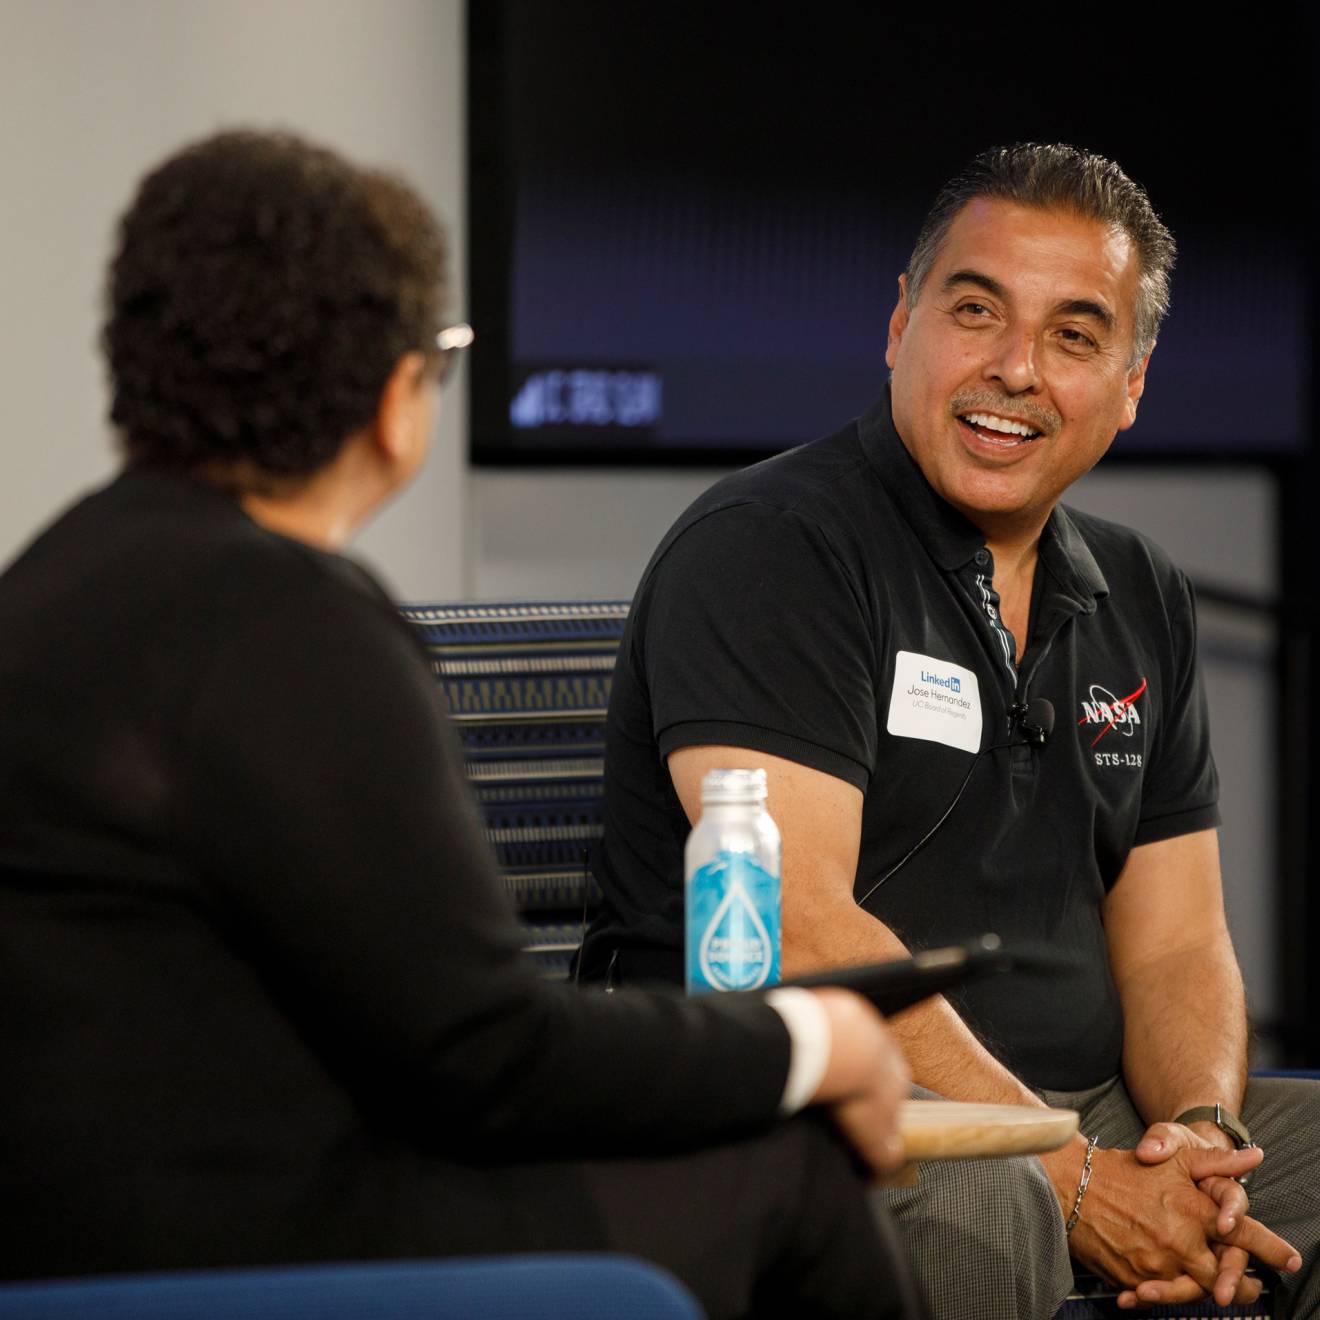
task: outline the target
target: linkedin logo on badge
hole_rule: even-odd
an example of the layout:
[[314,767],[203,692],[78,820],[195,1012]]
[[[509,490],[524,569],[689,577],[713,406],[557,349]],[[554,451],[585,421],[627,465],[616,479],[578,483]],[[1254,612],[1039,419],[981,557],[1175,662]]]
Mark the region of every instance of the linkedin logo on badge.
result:
[[921,675],[921,682],[943,687],[954,693],[961,693],[961,680],[957,675],[952,675],[946,678],[942,678],[923,669]]

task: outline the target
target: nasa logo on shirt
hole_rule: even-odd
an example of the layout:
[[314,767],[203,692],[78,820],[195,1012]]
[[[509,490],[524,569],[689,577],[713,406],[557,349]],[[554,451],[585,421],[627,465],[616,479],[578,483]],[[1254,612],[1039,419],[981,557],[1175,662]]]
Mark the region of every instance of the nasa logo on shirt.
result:
[[1101,684],[1091,684],[1087,696],[1080,700],[1081,715],[1077,723],[1098,767],[1141,768],[1144,756],[1144,734],[1140,703],[1147,690],[1147,679],[1143,676],[1135,688],[1123,696],[1116,695],[1112,690]]

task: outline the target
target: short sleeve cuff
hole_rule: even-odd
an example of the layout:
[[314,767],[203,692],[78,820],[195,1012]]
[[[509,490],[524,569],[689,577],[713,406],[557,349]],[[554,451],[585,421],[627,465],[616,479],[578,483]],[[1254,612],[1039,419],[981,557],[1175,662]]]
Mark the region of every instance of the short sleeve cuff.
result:
[[1217,803],[1211,803],[1200,807],[1143,818],[1139,823],[1133,841],[1133,847],[1156,842],[1216,827],[1222,822]]
[[865,793],[871,775],[868,768],[852,758],[815,743],[754,724],[730,721],[684,721],[658,731],[657,742],[662,758],[667,758],[672,752],[685,747],[707,745],[721,745],[763,752],[818,770],[843,780]]

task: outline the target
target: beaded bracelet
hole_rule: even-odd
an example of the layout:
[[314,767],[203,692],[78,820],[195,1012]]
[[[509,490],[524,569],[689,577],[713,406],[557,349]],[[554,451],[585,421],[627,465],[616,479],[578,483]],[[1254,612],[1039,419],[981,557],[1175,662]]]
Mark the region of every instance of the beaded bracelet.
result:
[[1066,1223],[1065,1234],[1070,1235],[1079,1220],[1081,1206],[1088,1187],[1092,1171],[1092,1158],[1098,1142],[1098,1137],[1093,1136],[1089,1139],[1076,1197],[1071,1212]]

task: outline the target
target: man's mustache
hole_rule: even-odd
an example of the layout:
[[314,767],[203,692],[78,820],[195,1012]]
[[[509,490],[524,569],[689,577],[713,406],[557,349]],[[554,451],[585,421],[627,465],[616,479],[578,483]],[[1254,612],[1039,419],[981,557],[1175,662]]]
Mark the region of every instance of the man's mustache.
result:
[[1020,422],[1045,435],[1054,435],[1061,427],[1061,419],[1054,413],[1026,400],[1015,400],[1007,396],[988,391],[965,391],[957,394],[951,399],[950,410],[955,416],[976,412],[990,413],[1002,418]]

